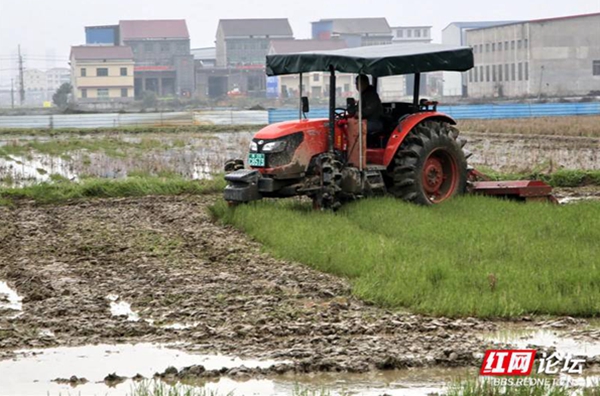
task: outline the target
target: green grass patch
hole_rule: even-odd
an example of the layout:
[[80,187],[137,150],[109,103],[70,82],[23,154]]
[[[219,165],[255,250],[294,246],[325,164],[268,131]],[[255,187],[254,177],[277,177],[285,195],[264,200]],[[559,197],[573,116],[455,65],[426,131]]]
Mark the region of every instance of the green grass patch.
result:
[[488,380],[482,381],[458,381],[450,385],[447,396],[570,396],[575,394],[583,396],[600,396],[600,386],[596,384],[588,387],[579,388],[557,385],[551,385],[553,378],[533,377],[520,377],[511,379],[515,381],[522,380],[532,381],[531,384],[508,386],[499,386]]
[[549,174],[536,172],[524,173],[501,173],[485,169],[479,169],[485,174],[494,180],[500,181],[505,180],[542,180],[554,187],[571,187],[594,186],[600,186],[600,171],[596,170],[572,170],[562,169]]
[[222,191],[225,186],[223,178],[218,175],[211,180],[196,181],[179,178],[145,177],[132,177],[120,179],[87,178],[78,182],[60,181],[52,183],[41,183],[25,187],[13,188],[0,188],[0,205],[22,200],[33,200],[39,203],[55,203],[73,199],[94,198],[129,197],[153,195],[207,194]]
[[600,307],[600,203],[592,202],[561,206],[536,203],[524,204],[476,196],[464,196],[436,207],[424,207],[405,203],[392,198],[370,199],[347,205],[337,214],[310,211],[310,205],[291,200],[281,201],[264,201],[231,209],[221,202],[211,209],[222,221],[240,228],[262,243],[278,257],[301,262],[323,271],[346,277],[351,281],[354,293],[359,297],[386,307],[407,308],[418,313],[453,316],[512,317],[527,314],[569,315],[587,317],[599,316]]

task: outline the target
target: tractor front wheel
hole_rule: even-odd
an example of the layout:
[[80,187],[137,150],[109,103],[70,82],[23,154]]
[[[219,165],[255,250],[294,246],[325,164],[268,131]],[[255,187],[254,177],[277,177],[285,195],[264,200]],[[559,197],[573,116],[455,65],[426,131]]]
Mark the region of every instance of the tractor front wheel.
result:
[[458,131],[447,123],[431,121],[426,121],[416,126],[408,135],[397,152],[390,170],[389,191],[397,197],[407,201],[425,205],[437,204],[465,191],[467,180],[467,162],[458,137]]

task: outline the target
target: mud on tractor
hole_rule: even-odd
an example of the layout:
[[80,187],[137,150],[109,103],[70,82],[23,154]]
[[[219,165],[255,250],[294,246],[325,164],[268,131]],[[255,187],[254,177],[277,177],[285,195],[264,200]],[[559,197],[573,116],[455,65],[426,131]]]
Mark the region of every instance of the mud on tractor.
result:
[[[437,204],[461,193],[475,193],[508,197],[520,200],[552,200],[551,187],[540,181],[493,182],[466,164],[470,154],[464,148],[466,141],[460,137],[455,120],[437,110],[437,103],[419,98],[421,73],[436,71],[467,71],[473,67],[473,54],[471,48],[428,44],[424,45],[388,45],[347,49],[332,51],[267,56],[266,71],[269,76],[300,74],[300,103],[298,120],[271,124],[255,134],[250,145],[247,170],[242,159],[229,160],[225,165],[227,186],[224,192],[224,199],[232,204],[249,202],[268,197],[287,197],[304,195],[311,198],[315,208],[335,210],[345,202],[365,197],[389,194],[407,201],[425,205]],[[414,93],[412,102],[383,103],[384,114],[381,118],[382,130],[367,131],[367,121],[362,119],[362,104],[349,98],[343,108],[336,107],[336,72],[370,75],[375,88],[379,78],[394,75],[414,74]],[[309,109],[308,98],[302,96],[302,75],[311,72],[329,72],[329,119],[305,119]]]

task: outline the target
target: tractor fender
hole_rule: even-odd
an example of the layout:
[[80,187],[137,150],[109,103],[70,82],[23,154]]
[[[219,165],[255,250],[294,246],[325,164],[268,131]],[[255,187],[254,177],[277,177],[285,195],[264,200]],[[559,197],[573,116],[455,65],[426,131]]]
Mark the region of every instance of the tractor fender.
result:
[[425,112],[421,112],[409,115],[403,118],[396,129],[392,132],[385,151],[383,161],[383,165],[387,167],[390,165],[399,148],[406,137],[413,128],[420,123],[427,120],[431,120],[447,122],[453,125],[456,125],[456,121],[449,116],[443,113],[435,111],[429,111]]

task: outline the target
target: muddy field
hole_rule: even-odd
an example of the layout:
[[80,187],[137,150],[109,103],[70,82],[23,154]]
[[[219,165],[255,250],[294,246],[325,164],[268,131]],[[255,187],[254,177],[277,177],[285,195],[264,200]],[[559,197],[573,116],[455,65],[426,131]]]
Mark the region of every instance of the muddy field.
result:
[[[494,342],[528,344],[535,341],[542,347],[569,347],[573,353],[588,355],[590,364],[600,359],[600,332],[594,323],[569,318],[548,320],[527,318],[511,323],[464,319],[431,318],[377,308],[354,299],[346,281],[311,270],[303,265],[275,259],[239,232],[213,223],[206,206],[219,197],[152,197],[133,199],[96,200],[53,206],[22,205],[0,209],[0,282],[0,293],[4,297],[0,314],[0,359],[0,370],[4,389],[30,390],[33,395],[80,385],[84,392],[106,392],[102,380],[110,373],[131,377],[142,371],[145,378],[159,372],[166,378],[199,381],[218,379],[219,389],[229,389],[226,380],[279,380],[289,388],[257,394],[287,394],[291,383],[318,380],[321,386],[346,378],[347,385],[384,383],[383,393],[406,388],[412,374],[421,380],[418,390],[441,387],[439,368],[463,368],[445,376],[465,375],[464,369],[477,367],[485,349]],[[19,368],[33,371],[19,380],[4,375]],[[92,373],[74,357],[79,356],[95,362]],[[90,384],[68,383],[71,376],[86,377]],[[45,369],[56,353],[56,362],[76,362]],[[391,373],[391,379],[370,378],[382,370]],[[257,384],[244,382],[233,388],[247,391]],[[315,373],[347,372],[338,376],[315,377]],[[124,344],[126,349],[110,352],[111,344]],[[545,334],[523,332],[527,329],[547,329]],[[154,364],[149,367],[142,357],[147,355]],[[130,388],[120,388],[116,394],[125,394]],[[88,346],[100,343],[99,352]],[[120,353],[116,361],[107,358]],[[64,378],[61,384],[49,381]]]
[[[590,366],[585,371],[595,381],[600,360],[600,329],[598,322],[567,318],[518,318],[509,323],[472,319],[433,318],[385,310],[354,299],[348,281],[317,272],[302,265],[275,259],[237,230],[214,223],[207,209],[219,196],[196,196],[98,200],[43,206],[21,203],[13,207],[0,207],[0,395],[79,394],[129,394],[135,376],[190,381],[225,393],[275,395],[292,394],[297,383],[310,388],[319,387],[356,394],[423,394],[443,391],[450,379],[475,377],[484,351],[495,343],[542,349],[554,348],[585,356]],[[0,185],[24,185],[61,177],[76,180],[91,177],[119,178],[134,174],[177,174],[198,180],[220,169],[225,159],[244,155],[251,132],[198,135],[190,134],[38,137],[1,137],[0,148],[10,146],[11,154],[0,155]],[[600,138],[591,138],[466,132],[473,165],[503,171],[574,169],[600,170]],[[598,186],[579,189],[559,189],[556,194],[564,202],[600,198]],[[50,143],[62,138],[71,149],[60,151]]]
[[[195,134],[191,133],[155,133],[140,135],[122,134],[78,136],[69,134],[52,137],[12,136],[0,137],[0,186],[24,185],[61,178],[78,180],[90,177],[121,178],[133,175],[158,175],[173,174],[195,179],[205,178],[212,173],[222,171],[223,163],[229,158],[245,158],[252,135],[251,131],[245,132]],[[472,166],[504,172],[551,172],[561,169],[600,170],[600,138],[589,137],[483,133],[464,131],[463,135],[468,141],[466,148],[474,155],[468,160]]]

